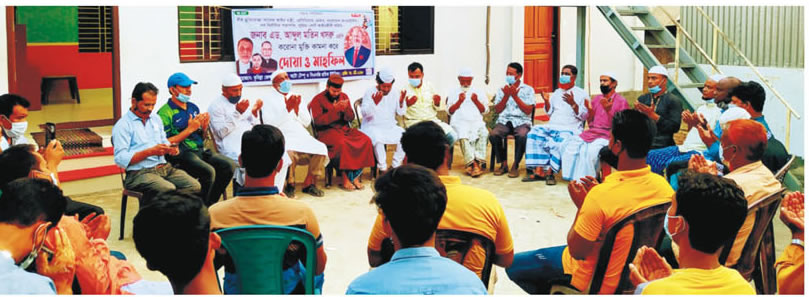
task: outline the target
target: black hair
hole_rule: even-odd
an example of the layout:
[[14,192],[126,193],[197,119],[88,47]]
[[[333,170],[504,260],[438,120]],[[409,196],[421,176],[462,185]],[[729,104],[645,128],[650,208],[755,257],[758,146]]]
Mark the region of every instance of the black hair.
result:
[[246,170],[246,174],[251,177],[256,178],[269,176],[276,168],[285,151],[285,142],[283,134],[278,128],[268,125],[256,125],[250,130],[245,132],[242,136],[241,157],[242,165]]
[[435,232],[445,210],[447,201],[446,189],[439,179],[435,172],[419,165],[413,164],[408,164],[392,169],[377,179],[374,185],[375,194],[372,200],[382,211],[400,242],[403,248],[420,245],[427,241]]
[[743,82],[738,86],[734,88],[729,92],[728,96],[731,97],[735,96],[740,100],[744,102],[749,103],[756,112],[762,112],[764,106],[766,95],[764,88],[758,83],[754,81],[750,81],[746,82]]
[[265,41],[261,43],[262,47],[264,44],[268,44],[272,45],[273,44],[269,41]]
[[0,223],[12,224],[24,227],[28,227],[40,221],[51,222],[50,228],[55,227],[61,219],[64,213],[66,205],[66,200],[58,186],[54,185],[48,180],[29,178],[25,178],[19,178],[5,184],[0,187]]
[[430,121],[422,121],[408,128],[401,137],[401,142],[402,148],[406,155],[409,163],[413,163],[435,170],[444,162],[445,154],[449,144],[443,129],[437,123]]
[[256,54],[252,55],[252,57],[258,56],[261,57],[261,54],[259,53],[254,53]]
[[510,62],[507,67],[509,68],[513,68],[518,73],[516,74],[522,75],[523,73],[523,68],[521,64],[517,62]]
[[32,145],[28,144],[19,144],[10,147],[0,153],[0,175],[0,186],[4,185],[18,178],[28,177],[33,168],[37,165],[37,159],[32,153],[34,149]]
[[238,41],[237,42],[237,47],[239,43],[243,41],[247,41],[248,42],[252,45],[253,45],[253,43],[251,39],[246,37],[243,38],[242,38]]
[[201,270],[208,254],[210,233],[210,218],[206,207],[198,197],[184,191],[172,190],[158,195],[140,209],[134,219],[133,226],[133,241],[138,252],[146,261],[148,268],[163,273],[170,281],[176,289],[184,288]]
[[656,134],[656,125],[649,117],[642,113],[633,109],[626,109],[615,114],[612,120],[612,134],[615,141],[621,141],[622,147],[626,150],[629,157],[634,159],[645,158],[651,147],[652,141]]
[[9,118],[13,112],[13,108],[18,105],[19,105],[27,109],[31,106],[28,100],[21,96],[16,94],[4,94],[0,96],[0,115],[3,115]]
[[691,247],[703,253],[713,254],[729,240],[736,237],[738,231],[744,222],[747,215],[748,204],[743,191],[738,187],[736,183],[732,180],[705,173],[697,173],[689,169],[683,174],[678,177],[679,188],[676,193],[676,214],[681,215],[688,224],[688,237]]
[[577,68],[573,65],[568,64],[568,65],[563,66],[562,69],[569,69],[571,71],[572,75],[577,75],[578,72]]
[[153,84],[149,82],[140,82],[135,85],[135,86],[133,90],[132,97],[136,99],[136,101],[142,101],[143,99],[143,94],[147,92],[151,92],[152,93],[156,96],[158,94],[158,90],[156,86]]
[[422,64],[421,64],[417,62],[414,62],[410,64],[407,69],[408,69],[408,72],[412,72],[416,70],[417,69],[422,71],[422,73],[424,72]]

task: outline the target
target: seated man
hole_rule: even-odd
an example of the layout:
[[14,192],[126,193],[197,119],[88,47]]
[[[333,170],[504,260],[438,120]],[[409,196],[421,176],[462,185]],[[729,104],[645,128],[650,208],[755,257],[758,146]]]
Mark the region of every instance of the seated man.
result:
[[786,247],[784,251],[775,264],[777,275],[778,294],[798,294],[802,295],[804,291],[804,194],[800,192],[792,192],[785,197],[782,203],[780,213],[780,219],[788,226],[791,231],[792,237],[791,244]]
[[680,269],[672,270],[671,266],[652,248],[644,246],[639,249],[633,263],[629,264],[630,279],[637,287],[636,294],[651,295],[685,295],[689,294],[710,295],[754,295],[756,292],[748,281],[744,279],[738,271],[723,266],[718,262],[723,246],[728,239],[733,238],[744,220],[748,205],[740,188],[733,181],[708,174],[688,172],[678,178],[680,186],[673,200],[665,221],[664,231],[671,236],[680,248]]
[[377,85],[367,89],[362,99],[361,107],[362,113],[362,124],[360,130],[369,137],[372,141],[377,162],[377,169],[383,172],[387,170],[387,156],[386,145],[391,144],[398,146],[393,156],[392,165],[394,168],[400,166],[404,158],[404,153],[400,140],[402,134],[405,131],[397,125],[396,115],[402,116],[406,112],[403,103],[405,97],[403,90],[398,98],[396,96],[398,92],[393,91],[394,76],[387,67],[377,72],[376,81]]
[[704,86],[702,90],[702,99],[704,104],[696,108],[694,113],[687,110],[682,113],[683,121],[688,124],[688,133],[682,145],[676,146],[670,146],[652,150],[647,157],[647,162],[651,167],[653,172],[663,175],[663,171],[671,162],[676,161],[689,160],[691,155],[697,154],[707,149],[699,135],[699,131],[696,125],[704,125],[704,127],[714,127],[717,123],[722,112],[715,102],[717,85],[724,77],[721,75],[717,74],[712,76],[704,82]]
[[587,176],[596,176],[596,171],[598,167],[598,158],[600,150],[608,145],[613,115],[622,110],[628,109],[628,103],[622,95],[616,92],[617,82],[614,74],[608,72],[600,75],[600,89],[602,94],[594,97],[591,104],[587,101],[589,129],[585,130],[577,137],[570,137],[562,146],[561,160],[562,178],[569,181],[578,180]]
[[[493,263],[502,267],[509,267],[513,259],[513,243],[509,227],[503,209],[494,195],[489,191],[462,184],[460,177],[449,175],[449,146],[440,128],[432,122],[427,121],[409,127],[401,139],[409,163],[425,166],[439,175],[439,179],[446,189],[447,200],[446,209],[438,225],[439,229],[446,229],[466,231],[481,235],[491,240],[495,246],[495,253]],[[387,255],[382,255],[383,248],[383,241],[391,237],[390,230],[384,228],[385,216],[381,213],[377,217],[368,242],[368,250],[369,262],[372,267],[376,267],[384,262]],[[480,276],[486,259],[485,251],[480,247],[472,247],[463,264],[463,265]]]
[[[211,221],[211,228],[215,230],[246,225],[274,225],[296,227],[309,231],[316,239],[317,252],[315,286],[322,289],[323,274],[327,260],[317,219],[313,211],[306,203],[281,196],[275,184],[275,177],[280,171],[283,165],[281,159],[285,149],[285,141],[281,130],[269,125],[256,125],[242,136],[240,163],[246,170],[245,184],[235,197],[218,203],[210,207]],[[291,253],[299,257],[284,260],[283,274],[284,294],[290,294],[297,286],[301,286],[306,270],[299,260],[304,255],[302,246],[291,245]],[[238,274],[233,265],[226,261],[224,283],[223,287],[226,294],[240,294]]]
[[450,120],[450,124],[457,134],[461,145],[461,149],[466,167],[466,174],[476,178],[482,174],[481,167],[486,165],[486,152],[489,134],[482,115],[488,111],[488,98],[478,88],[471,88],[471,84],[473,79],[472,71],[466,67],[459,72],[458,78],[460,86],[455,88],[450,94],[448,98],[448,111],[451,116]]
[[138,253],[144,258],[149,269],[159,271],[167,277],[175,294],[221,294],[213,261],[216,249],[221,248],[221,238],[215,233],[211,232],[211,223],[206,206],[198,199],[188,193],[175,190],[161,193],[139,211],[133,221],[133,240]]
[[672,136],[680,130],[682,115],[682,99],[671,92],[667,92],[668,74],[666,70],[663,66],[657,65],[649,69],[647,77],[647,82],[649,89],[649,93],[641,95],[635,105],[635,109],[645,114],[656,123],[657,131],[651,148],[656,149],[676,145]]
[[577,68],[572,65],[565,65],[562,69],[560,77],[560,88],[556,89],[548,99],[543,95],[545,112],[551,117],[547,124],[535,125],[527,135],[526,150],[526,167],[529,173],[523,181],[532,181],[545,179],[548,185],[556,185],[554,174],[559,172],[561,155],[564,141],[579,135],[583,129],[589,113],[584,103],[589,100],[589,95],[579,87],[575,86]]
[[431,84],[424,81],[424,70],[422,64],[413,61],[408,67],[409,84],[404,88],[406,99],[404,102],[406,105],[406,111],[404,119],[405,127],[409,127],[423,121],[432,121],[437,123],[444,131],[449,142],[454,144],[457,136],[451,126],[437,118],[437,112],[444,109],[440,95],[436,94]]
[[355,115],[348,96],[341,92],[343,79],[339,74],[333,73],[328,78],[326,90],[316,95],[308,105],[314,119],[314,127],[318,140],[326,144],[329,157],[333,162],[337,162],[335,167],[342,172],[342,188],[349,191],[362,189],[363,185],[358,178],[361,174],[363,168],[374,166],[373,147],[371,139],[357,129],[349,127],[349,122],[353,120]]
[[[5,94],[0,96],[0,130],[2,130],[2,135],[0,135],[0,153],[6,150],[11,146],[21,144],[27,144],[28,142],[24,134],[27,128],[27,124],[28,108],[30,104],[26,99],[20,96],[12,94]],[[45,167],[52,173],[54,182],[58,185],[58,168],[65,153],[59,140],[53,140],[44,147],[40,149],[38,153],[39,157],[43,157],[45,162]],[[66,196],[67,202],[65,214],[71,216],[77,213],[81,220],[92,213],[103,214],[104,210],[98,206],[82,202],[74,201]],[[5,170],[10,170],[13,167],[8,167],[0,166],[4,170],[0,171],[1,176]],[[15,178],[6,179],[7,182]],[[35,151],[35,146],[30,148]],[[14,160],[13,157],[8,160]]]
[[161,119],[168,141],[172,143],[179,143],[180,154],[176,156],[169,155],[167,159],[170,163],[184,170],[193,177],[198,179],[201,185],[201,193],[204,203],[209,206],[218,201],[233,177],[235,164],[224,156],[203,147],[204,135],[209,127],[210,117],[208,113],[201,113],[198,107],[191,100],[191,86],[198,83],[183,73],[179,72],[171,75],[168,80],[168,86],[171,97],[157,112]]
[[[532,126],[533,121],[532,117],[534,106],[534,91],[532,87],[522,83],[521,79],[523,72],[522,66],[515,61],[507,65],[506,84],[502,89],[498,90],[494,100],[494,109],[498,115],[495,126],[489,136],[489,140],[492,144],[492,152],[495,156],[497,163],[501,164],[500,168],[494,171],[494,175],[498,176],[508,172],[510,177],[515,178],[519,176],[518,168],[526,148],[526,137]],[[507,162],[507,135],[513,135],[515,143],[514,152],[514,160],[510,171]],[[491,164],[492,171],[496,164]]]
[[179,155],[179,150],[175,144],[169,142],[163,129],[163,124],[159,116],[151,114],[156,102],[158,90],[153,84],[140,82],[134,88],[131,100],[131,108],[114,125],[112,133],[112,141],[114,149],[114,160],[117,166],[126,170],[124,188],[144,193],[139,205],[141,208],[159,193],[176,189],[190,191],[198,195],[201,188],[200,183],[181,169],[177,169],[165,161],[164,154]]
[[[47,181],[39,179],[22,178],[0,186],[0,235],[0,273],[0,294],[72,294],[72,287],[75,271],[74,252],[69,240],[64,232],[57,232],[56,249],[50,252],[51,260],[48,252],[42,249],[45,243],[46,235],[50,229],[55,227],[64,213],[66,202],[59,188]],[[40,275],[25,271],[35,262]]]
[[[393,241],[396,251],[391,261],[356,278],[348,287],[346,294],[440,294],[486,295],[486,290],[483,284],[475,274],[452,260],[440,256],[435,247],[436,230],[447,205],[447,192],[435,172],[418,165],[407,164],[391,170],[377,179],[374,186],[376,193],[372,199],[384,216],[383,223],[384,229],[392,231]],[[418,127],[421,123],[410,128]]]
[[285,160],[289,165],[286,173],[282,171],[281,177],[286,178],[286,185],[283,192],[289,197],[295,197],[295,171],[296,165],[308,165],[308,173],[303,183],[302,192],[321,198],[325,194],[315,186],[318,177],[324,175],[325,166],[329,162],[327,146],[313,137],[305,128],[311,125],[311,119],[309,112],[301,101],[301,95],[291,93],[292,84],[286,72],[282,70],[273,72],[271,80],[273,88],[269,92],[268,104],[262,108],[264,124],[268,124],[280,129],[284,136],[287,154],[291,160]]
[[[568,188],[571,195],[571,199],[578,209],[576,219],[567,234],[567,246],[551,247],[517,254],[511,267],[506,270],[510,279],[530,294],[548,294],[553,280],[559,279],[566,275],[572,275],[570,285],[582,291],[587,290],[593,276],[598,257],[599,248],[603,243],[600,238],[607,232],[605,228],[644,208],[669,202],[674,192],[662,177],[651,172],[645,161],[656,130],[654,122],[643,114],[635,110],[623,110],[615,115],[613,119],[611,137],[608,147],[611,154],[617,154],[618,163],[616,171],[607,176],[600,185],[593,177],[584,178],[579,182],[571,182]],[[632,228],[623,228],[616,236],[608,267],[603,277],[603,283],[599,292],[594,293],[613,294],[618,284],[632,241]]]

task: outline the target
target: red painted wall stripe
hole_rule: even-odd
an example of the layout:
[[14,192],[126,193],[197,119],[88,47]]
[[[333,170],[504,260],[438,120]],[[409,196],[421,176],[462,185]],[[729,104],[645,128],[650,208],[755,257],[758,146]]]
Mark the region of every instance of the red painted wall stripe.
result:
[[111,53],[79,53],[78,49],[78,45],[57,45],[53,46],[45,45],[27,46],[27,65],[22,66],[37,69],[40,75],[39,81],[33,82],[20,82],[23,83],[31,83],[37,86],[41,85],[41,76],[54,75],[76,75],[79,89],[112,88],[112,60]]

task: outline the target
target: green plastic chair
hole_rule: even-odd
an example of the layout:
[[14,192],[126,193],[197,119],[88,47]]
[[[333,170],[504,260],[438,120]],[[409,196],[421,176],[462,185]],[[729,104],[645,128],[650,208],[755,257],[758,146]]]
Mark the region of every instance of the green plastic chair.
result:
[[294,241],[300,242],[306,250],[305,276],[304,280],[305,294],[319,294],[314,287],[314,278],[316,267],[316,245],[314,236],[308,231],[293,227],[269,225],[252,225],[228,228],[215,231],[222,238],[222,244],[227,251],[234,264],[240,280],[239,286],[242,294],[268,294],[277,295],[284,294],[282,280],[282,266],[288,246]]

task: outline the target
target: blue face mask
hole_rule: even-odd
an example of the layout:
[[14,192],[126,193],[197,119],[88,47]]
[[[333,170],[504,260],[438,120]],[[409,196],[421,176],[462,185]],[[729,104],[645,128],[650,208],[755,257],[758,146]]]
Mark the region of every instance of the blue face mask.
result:
[[241,97],[240,95],[238,96],[232,96],[227,98],[227,99],[230,103],[235,104],[239,102]]
[[715,99],[707,99],[709,100],[705,100],[705,103],[709,104],[713,104],[715,103]]
[[178,93],[177,98],[180,102],[186,103],[190,101],[191,99],[191,97],[187,95],[180,93]]
[[571,81],[571,76],[567,75],[561,75],[559,78],[559,82],[562,84],[569,84]]
[[661,91],[661,88],[658,84],[657,86],[651,87],[650,86],[649,90],[651,94],[656,94]]
[[416,88],[417,87],[421,84],[421,79],[416,79],[411,78],[409,79],[409,83],[412,87]]
[[507,75],[506,78],[506,80],[507,84],[512,85],[517,82],[515,76],[511,75]]
[[289,93],[291,89],[291,85],[292,85],[290,80],[286,80],[282,82],[279,87],[279,91],[282,93]]

